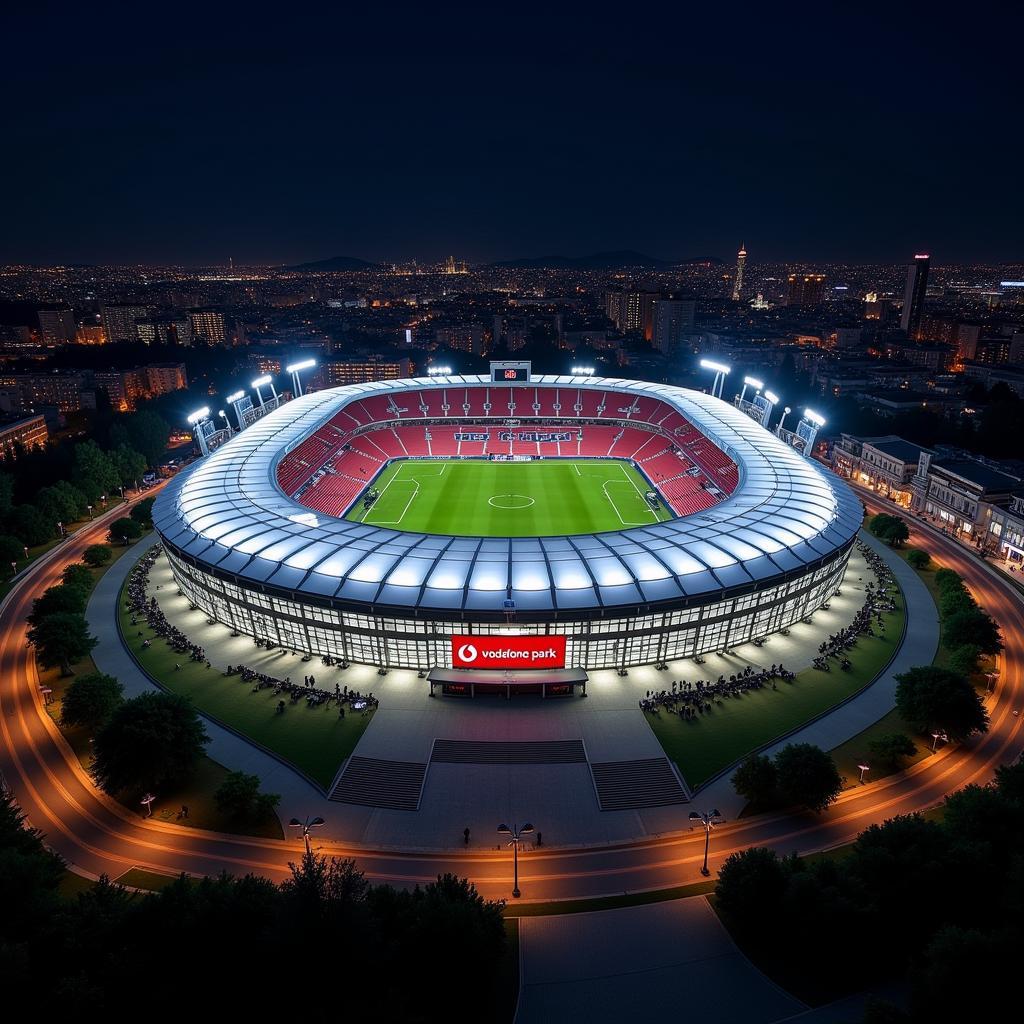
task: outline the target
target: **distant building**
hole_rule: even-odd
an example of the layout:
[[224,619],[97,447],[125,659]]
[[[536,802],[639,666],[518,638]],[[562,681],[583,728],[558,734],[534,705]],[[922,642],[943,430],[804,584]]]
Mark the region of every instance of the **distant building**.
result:
[[824,299],[825,275],[816,273],[795,273],[788,276],[787,305],[792,306],[811,306],[821,304]]
[[745,245],[741,244],[737,257],[736,271],[731,299],[735,302],[740,302],[742,295],[744,270],[747,257],[747,253],[745,249]]
[[1001,505],[1008,504],[1011,494],[1022,487],[1021,479],[969,458],[945,458],[933,461],[929,455],[922,455],[914,482],[915,491],[914,508],[920,510],[957,534],[973,538],[982,523],[982,503]]
[[111,405],[115,410],[124,412],[134,410],[139,399],[155,397],[188,387],[185,365],[181,363],[158,363],[123,371],[113,370],[93,372],[93,381],[95,388],[106,393]]
[[102,325],[96,324],[84,324],[77,327],[75,342],[80,345],[102,345],[106,343],[107,337],[105,329]]
[[390,379],[404,379],[412,376],[412,365],[408,356],[392,360],[383,359],[353,360],[330,360],[321,364],[317,371],[321,387],[332,387]]
[[137,339],[148,345],[157,343],[185,347],[190,347],[193,341],[192,322],[189,316],[173,313],[148,317],[136,322]]
[[87,380],[85,372],[64,373],[30,373],[0,374],[0,387],[5,393],[5,405],[9,405],[12,410],[33,410],[52,406],[62,413],[71,413],[90,406],[92,393],[86,389]]
[[25,450],[45,446],[49,437],[46,421],[41,414],[5,422],[0,421],[0,458],[9,459],[15,457],[20,449]]
[[464,325],[436,326],[434,334],[435,343],[439,346],[476,355],[484,355],[484,333],[481,324],[468,324]]
[[605,293],[605,312],[621,332],[641,332],[646,340],[651,340],[653,333],[653,305],[661,296],[660,292],[621,287],[607,289]]
[[150,316],[153,312],[153,308],[143,305],[121,304],[113,304],[101,306],[101,316],[107,339],[111,343],[130,342],[138,341],[139,337],[137,326],[138,321]]
[[192,334],[195,339],[210,345],[219,345],[224,343],[226,338],[226,325],[223,313],[218,310],[194,310],[189,313],[192,330]]
[[917,471],[921,454],[933,455],[932,451],[892,435],[860,439],[844,433],[832,448],[832,468],[840,475],[853,480],[904,507],[909,508],[913,499],[911,483]]
[[59,345],[74,342],[76,335],[76,325],[73,313],[70,308],[60,308],[56,309],[41,309],[36,312],[40,329],[41,338],[44,345]]
[[929,272],[930,258],[927,254],[917,254],[908,267],[900,326],[910,339],[918,340]]
[[150,397],[155,397],[188,387],[186,368],[183,363],[168,362],[164,363],[149,364],[142,368],[145,378],[146,389]]
[[696,301],[692,299],[658,299],[653,302],[652,331],[651,341],[656,350],[667,355],[673,355],[686,345],[695,330],[695,321]]

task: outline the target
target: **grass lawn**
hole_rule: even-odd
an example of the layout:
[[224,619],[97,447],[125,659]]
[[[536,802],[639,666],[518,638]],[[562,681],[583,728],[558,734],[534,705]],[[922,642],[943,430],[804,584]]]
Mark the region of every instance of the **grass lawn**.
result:
[[[896,709],[892,709],[889,713],[858,734],[830,751],[840,773],[844,778],[844,789],[859,786],[859,763],[871,763],[871,769],[866,778],[867,783],[877,781],[914,764],[931,754],[930,740],[920,736],[904,721]],[[904,733],[912,739],[916,747],[914,755],[904,759],[902,768],[889,769],[873,762],[868,753],[870,743],[878,738],[894,733]]]
[[368,509],[359,501],[346,518],[373,525],[418,532],[482,536],[519,537],[613,531],[636,526],[645,526],[672,518],[671,513],[661,501],[653,510],[644,496],[652,487],[630,463],[614,459],[589,459],[578,462],[557,459],[538,462],[442,461],[397,460],[386,467],[372,484],[379,496]]
[[[343,760],[350,755],[372,718],[372,711],[365,714],[349,711],[342,721],[334,705],[309,708],[303,702],[293,705],[287,702],[284,714],[277,714],[278,699],[269,688],[253,694],[251,685],[241,681],[239,676],[226,677],[215,668],[208,668],[177,653],[143,624],[132,626],[130,613],[124,608],[123,591],[119,598],[119,620],[124,641],[132,654],[147,673],[167,690],[189,697],[202,713],[254,741],[288,762],[326,789],[331,784]],[[146,638],[154,641],[148,649],[142,648]]]
[[901,642],[905,621],[905,608],[901,594],[897,600],[897,609],[884,616],[885,636],[861,637],[850,654],[853,668],[845,673],[833,663],[832,672],[826,673],[810,668],[798,673],[793,683],[779,682],[777,690],[763,689],[725,700],[706,713],[688,721],[668,712],[644,714],[669,758],[675,761],[690,787],[701,785],[717,773],[750,753],[816,717],[858,692],[875,679],[892,657]]
[[114,881],[129,888],[140,889],[152,892],[159,892],[176,882],[180,876],[165,874],[137,868],[132,868],[117,877]]

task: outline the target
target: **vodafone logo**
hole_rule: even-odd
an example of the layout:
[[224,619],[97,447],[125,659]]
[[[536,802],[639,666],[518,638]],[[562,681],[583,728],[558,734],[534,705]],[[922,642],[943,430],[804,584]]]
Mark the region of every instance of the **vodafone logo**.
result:
[[452,637],[452,663],[454,667],[496,669],[521,668],[561,668],[565,666],[566,648],[565,637],[548,635],[534,636],[501,635],[492,637],[473,635],[457,635]]

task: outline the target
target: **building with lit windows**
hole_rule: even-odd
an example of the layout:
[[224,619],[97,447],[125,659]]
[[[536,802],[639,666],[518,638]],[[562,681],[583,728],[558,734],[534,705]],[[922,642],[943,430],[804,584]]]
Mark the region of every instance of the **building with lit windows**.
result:
[[[717,651],[769,635],[805,618],[829,600],[842,579],[862,518],[862,507],[848,486],[726,402],[683,388],[620,379],[517,375],[505,370],[500,385],[483,376],[432,377],[357,384],[304,395],[263,417],[169,484],[157,498],[153,518],[177,583],[192,604],[231,628],[289,649],[382,667],[451,668],[456,636],[552,638],[565,645],[567,666],[584,669],[650,664]],[[609,459],[628,461],[672,514],[662,521],[593,534],[489,537],[424,534],[345,518],[393,459]]]

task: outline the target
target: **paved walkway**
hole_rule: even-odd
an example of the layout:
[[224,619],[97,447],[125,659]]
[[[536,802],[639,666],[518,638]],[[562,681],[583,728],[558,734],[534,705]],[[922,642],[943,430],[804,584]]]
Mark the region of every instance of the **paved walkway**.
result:
[[[888,669],[871,685],[840,707],[765,749],[764,754],[771,756],[788,743],[811,743],[825,750],[833,749],[872,725],[895,707],[896,677],[913,666],[931,663],[938,648],[939,636],[938,613],[929,591],[917,573],[893,550],[863,530],[860,537],[881,555],[892,570],[903,591],[907,610],[906,637]],[[727,818],[733,818],[741,812],[745,801],[734,792],[730,779],[731,772],[727,772],[699,791],[697,799],[700,804],[716,808]]]
[[[232,732],[206,718],[206,727],[211,739],[207,749],[209,756],[229,769],[259,775],[264,791],[282,794],[279,814],[286,823],[290,818],[321,815],[328,818],[335,805],[329,804],[320,791],[294,770]],[[108,569],[101,578],[88,605],[87,617],[91,631],[99,639],[92,655],[99,670],[117,677],[124,687],[126,696],[132,697],[155,688],[122,645],[117,625],[118,594],[124,581],[134,564],[155,541],[150,537],[139,542]]]
[[748,1024],[768,1024],[805,1012],[807,1006],[775,985],[746,958],[733,941],[704,897],[592,913],[520,918],[521,992],[516,1024],[546,1024],[556,1020],[564,1024],[685,1019]]

